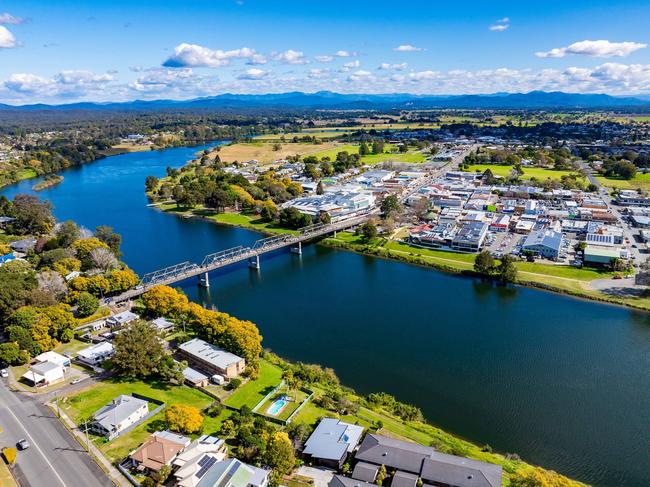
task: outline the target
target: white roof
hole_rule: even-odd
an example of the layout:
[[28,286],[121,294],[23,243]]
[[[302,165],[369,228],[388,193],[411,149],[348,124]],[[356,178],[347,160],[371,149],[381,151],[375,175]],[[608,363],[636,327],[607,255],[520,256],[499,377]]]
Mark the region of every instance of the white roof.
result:
[[107,342],[101,342],[78,351],[77,356],[82,357],[88,359],[93,359],[97,356],[113,353],[114,347],[111,343]]
[[35,360],[40,363],[46,362],[50,362],[57,365],[61,366],[65,366],[70,363],[70,359],[62,355],[53,351],[49,351],[42,353],[35,357]]

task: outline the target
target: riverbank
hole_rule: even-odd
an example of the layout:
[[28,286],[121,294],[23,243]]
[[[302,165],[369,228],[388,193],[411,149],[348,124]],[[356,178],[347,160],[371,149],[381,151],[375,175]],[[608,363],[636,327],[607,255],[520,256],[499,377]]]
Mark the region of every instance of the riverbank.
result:
[[42,181],[31,187],[35,191],[41,191],[55,186],[64,181],[64,177],[60,175],[53,175],[47,177]]
[[[589,288],[589,282],[599,279],[611,278],[614,273],[592,269],[577,268],[570,266],[523,262],[517,262],[518,276],[515,284],[568,295],[573,297],[628,307],[650,312],[650,298],[624,294],[612,295]],[[326,238],[319,243],[328,246],[372,256],[428,267],[440,271],[474,277],[478,277],[473,269],[476,255],[414,247],[400,241],[381,238],[368,242],[361,237],[348,232],[340,232],[336,238]],[[173,201],[151,205],[164,212],[175,214],[184,218],[200,218],[217,224],[243,228],[267,234],[297,233],[274,223],[265,222],[257,216],[238,213],[217,213],[208,209],[178,207]]]

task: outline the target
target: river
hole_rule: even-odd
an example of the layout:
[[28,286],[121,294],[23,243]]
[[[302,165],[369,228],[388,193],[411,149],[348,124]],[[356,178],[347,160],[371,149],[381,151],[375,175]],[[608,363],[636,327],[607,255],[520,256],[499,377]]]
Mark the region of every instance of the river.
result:
[[[481,444],[489,444],[498,451],[517,453],[524,459],[598,486],[650,486],[650,314],[525,288],[505,288],[422,268],[313,245],[304,248],[302,257],[281,251],[262,259],[259,274],[242,265],[212,274],[210,291],[199,290],[194,282],[183,283],[189,298],[256,323],[264,336],[264,346],[289,359],[317,363],[334,368],[342,381],[362,393],[385,390],[401,400],[417,404],[434,424]],[[106,223],[123,235],[124,260],[140,274],[186,260],[200,261],[205,254],[261,238],[250,231],[175,217],[145,206],[144,183],[146,175],[164,176],[166,166],[180,167],[204,146],[119,155],[65,171],[63,183],[38,193],[53,202],[58,219],[72,219],[89,228]],[[8,196],[30,191],[36,180],[24,181],[1,191]]]

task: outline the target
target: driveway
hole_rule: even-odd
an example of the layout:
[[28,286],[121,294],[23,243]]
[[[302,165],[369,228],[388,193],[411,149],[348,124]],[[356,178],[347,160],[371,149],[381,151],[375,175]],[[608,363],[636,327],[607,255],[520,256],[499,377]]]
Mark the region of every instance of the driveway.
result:
[[314,483],[314,487],[327,487],[335,472],[332,470],[321,468],[302,466],[297,470],[297,474],[306,477],[313,479]]

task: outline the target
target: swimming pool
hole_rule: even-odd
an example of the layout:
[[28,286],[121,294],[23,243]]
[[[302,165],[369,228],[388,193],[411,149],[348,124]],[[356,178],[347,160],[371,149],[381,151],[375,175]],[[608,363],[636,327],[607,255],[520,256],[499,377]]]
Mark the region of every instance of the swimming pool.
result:
[[266,413],[272,416],[277,416],[284,408],[287,404],[290,398],[287,395],[283,395],[275,401],[271,405],[267,410]]

